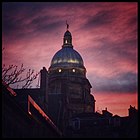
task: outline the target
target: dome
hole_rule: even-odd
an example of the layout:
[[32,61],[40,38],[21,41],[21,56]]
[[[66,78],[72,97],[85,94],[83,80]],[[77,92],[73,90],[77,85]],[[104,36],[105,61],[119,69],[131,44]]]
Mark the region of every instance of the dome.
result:
[[52,59],[51,63],[51,67],[77,67],[82,68],[84,67],[83,60],[79,53],[71,47],[64,47],[56,53]]
[[72,37],[70,32],[69,31],[68,29],[64,34],[62,49],[61,49],[57,52],[56,53],[53,57],[51,63],[50,70],[56,69],[59,68],[79,68],[85,70],[84,63],[83,65],[83,60],[79,53],[75,50],[73,48],[72,41]]

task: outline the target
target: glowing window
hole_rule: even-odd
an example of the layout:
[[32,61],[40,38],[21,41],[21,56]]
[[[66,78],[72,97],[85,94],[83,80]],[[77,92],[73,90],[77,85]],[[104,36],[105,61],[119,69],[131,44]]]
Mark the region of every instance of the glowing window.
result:
[[75,72],[75,69],[72,69],[73,72]]
[[65,42],[67,45],[67,40]]
[[62,72],[62,70],[60,69],[57,71]]

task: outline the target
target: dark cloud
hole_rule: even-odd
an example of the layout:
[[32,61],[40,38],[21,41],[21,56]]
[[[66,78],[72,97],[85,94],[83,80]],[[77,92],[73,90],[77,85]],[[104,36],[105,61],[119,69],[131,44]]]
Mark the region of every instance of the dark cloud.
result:
[[120,47],[114,47],[113,51],[117,54],[118,58],[120,58],[120,60],[129,61],[131,63],[136,64],[137,62],[137,42],[134,38],[134,40],[128,40],[121,43],[119,43],[116,45]]
[[93,15],[87,22],[84,26],[84,28],[94,27],[95,28],[106,25],[110,24],[114,21],[115,15],[113,10],[104,10],[106,11],[103,10],[98,12],[96,13],[98,14]]
[[[27,25],[25,23],[28,18],[26,16],[27,16],[31,14],[32,12],[33,14],[32,10],[32,6],[29,8],[27,8],[30,4],[30,2],[28,6],[27,5],[27,3],[5,3],[1,6],[3,6],[2,21],[2,31],[4,35],[6,35],[9,41],[18,39],[21,37],[19,36],[24,37],[24,34],[26,34],[25,30],[25,26],[27,29]],[[24,11],[25,7],[25,5],[27,9],[25,10]],[[26,15],[26,11],[28,14]],[[34,12],[36,11],[34,10],[33,10]],[[26,17],[26,21],[25,18],[25,16]]]
[[[45,24],[48,20],[50,20],[51,18],[50,16],[38,16],[38,17],[36,17],[35,19],[33,19],[30,24],[37,25],[38,26],[38,25],[41,25],[43,22]],[[44,22],[45,22],[45,23]]]
[[136,26],[138,22],[138,18],[137,15],[135,15],[132,17],[131,18],[128,23],[129,26],[134,26],[135,25]]
[[[104,64],[112,68],[112,66],[117,65],[118,65],[119,68],[119,62],[123,62],[127,64],[128,63],[132,64],[136,64],[137,62],[137,40],[132,38],[132,39],[125,40],[111,41],[110,38],[104,37],[102,38],[100,38],[96,39],[96,42],[98,42],[97,46],[91,47],[93,46],[84,49],[84,51],[88,52],[89,55],[93,57],[90,57],[94,59],[94,60],[98,60],[98,61],[101,65],[105,65]],[[90,43],[89,45],[91,45]]]
[[[16,2],[6,2],[8,3],[3,3],[2,8],[2,19],[5,20],[9,20],[10,23],[18,20],[25,21],[31,19],[35,16],[39,14],[43,9],[43,7],[38,6],[38,7],[36,6],[32,3]],[[10,22],[10,19],[12,21]]]
[[52,10],[50,9],[61,8],[61,6],[65,6],[67,4],[63,3],[59,4],[59,3],[51,3],[44,2],[46,3],[42,3],[34,2],[36,3],[26,2],[15,2],[13,3],[4,3],[2,6],[3,10],[2,17],[2,31],[4,36],[6,36],[6,40],[13,43],[13,41],[25,39],[27,39],[27,40],[34,37],[34,36],[54,31],[62,26],[62,21],[63,19],[60,20],[58,16],[54,14],[55,13],[55,9],[54,12],[54,13],[49,11]]
[[31,24],[30,22],[31,26],[33,26],[35,31],[43,33],[44,32],[52,32],[50,31],[55,30],[61,27],[59,26],[62,26],[62,21],[61,20],[59,21],[51,22],[51,23],[47,21],[52,19],[53,18],[49,16],[45,16],[43,17],[38,17],[32,20]]
[[135,93],[137,90],[137,74],[130,72],[126,72],[128,73],[122,73],[110,78],[97,76],[97,75],[92,79],[93,81],[93,88],[94,92],[100,91],[98,92],[112,93],[110,92],[115,93],[113,92],[120,93]]

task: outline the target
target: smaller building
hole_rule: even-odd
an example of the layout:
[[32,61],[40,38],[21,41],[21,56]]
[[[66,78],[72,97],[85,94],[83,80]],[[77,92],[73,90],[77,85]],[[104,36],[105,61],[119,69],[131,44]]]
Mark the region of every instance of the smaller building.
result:
[[137,123],[136,114],[137,110],[136,110],[134,111],[133,108],[130,108],[129,111],[132,109],[133,111],[132,116],[121,117],[117,115],[114,115],[106,109],[104,110],[102,110],[102,114],[98,113],[99,112],[89,113],[81,113],[74,116],[69,120],[69,124],[67,128],[67,132],[65,137],[74,138],[137,138],[137,132],[138,128],[137,127]]

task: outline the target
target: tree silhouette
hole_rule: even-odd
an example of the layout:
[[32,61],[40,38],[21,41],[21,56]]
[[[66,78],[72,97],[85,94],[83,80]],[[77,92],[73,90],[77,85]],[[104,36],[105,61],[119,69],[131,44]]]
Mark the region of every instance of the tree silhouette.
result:
[[11,85],[15,84],[16,83],[22,83],[22,87],[20,88],[28,88],[38,76],[39,74],[39,72],[37,73],[34,72],[34,70],[28,69],[28,71],[26,73],[25,77],[23,77],[23,73],[24,73],[26,69],[24,67],[22,63],[20,67],[19,67],[16,65],[10,65],[7,67],[4,65],[3,64],[2,71],[2,81],[6,83],[8,86]]

